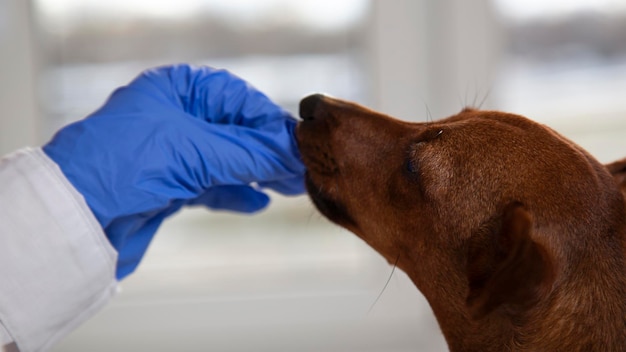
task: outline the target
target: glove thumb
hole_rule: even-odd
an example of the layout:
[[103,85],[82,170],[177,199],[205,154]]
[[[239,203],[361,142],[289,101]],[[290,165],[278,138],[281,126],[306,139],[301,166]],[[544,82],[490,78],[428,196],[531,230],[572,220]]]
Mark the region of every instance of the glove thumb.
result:
[[223,185],[211,187],[200,196],[187,202],[190,205],[202,205],[215,210],[226,210],[245,213],[253,213],[264,209],[269,203],[270,199],[268,195],[257,190],[250,186],[244,185]]
[[275,181],[259,182],[259,186],[263,188],[269,188],[282,194],[290,196],[299,195],[306,191],[304,182],[302,176],[298,176],[279,181]]

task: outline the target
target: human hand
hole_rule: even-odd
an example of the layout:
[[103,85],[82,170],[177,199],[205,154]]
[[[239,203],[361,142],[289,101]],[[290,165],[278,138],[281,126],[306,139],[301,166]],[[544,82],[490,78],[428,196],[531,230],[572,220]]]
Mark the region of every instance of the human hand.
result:
[[299,194],[304,192],[303,178],[304,168],[300,160],[294,135],[296,122],[288,113],[241,79],[226,71],[206,67],[196,68],[185,65],[176,65],[147,70],[128,85],[115,91],[104,106],[85,119],[62,128],[42,150],[58,164],[68,179],[84,197],[118,254],[117,278],[122,279],[136,268],[153,236],[163,219],[186,205],[202,204],[212,209],[225,209],[249,213],[260,210],[268,204],[269,198],[259,187],[268,187],[284,194]]

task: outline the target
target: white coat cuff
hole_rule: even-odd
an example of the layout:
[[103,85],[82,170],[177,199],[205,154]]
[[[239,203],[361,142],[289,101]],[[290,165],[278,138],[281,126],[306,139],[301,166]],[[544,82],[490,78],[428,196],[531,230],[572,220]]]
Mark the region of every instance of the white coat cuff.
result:
[[3,339],[9,338],[16,343],[21,352],[41,351],[46,350],[98,311],[116,292],[115,270],[117,254],[106,238],[100,226],[83,198],[68,181],[56,164],[38,148],[22,150],[0,160],[0,280],[0,332],[4,326]]

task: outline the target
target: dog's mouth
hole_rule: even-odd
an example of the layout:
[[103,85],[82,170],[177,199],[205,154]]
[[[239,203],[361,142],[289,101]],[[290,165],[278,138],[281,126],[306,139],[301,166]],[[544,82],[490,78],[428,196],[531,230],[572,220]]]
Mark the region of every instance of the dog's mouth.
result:
[[[298,139],[299,147],[303,161],[309,172],[316,179],[321,180],[328,179],[332,180],[339,172],[339,168],[329,145],[325,143],[320,143],[321,137],[311,133],[311,128],[301,123],[298,127]],[[301,131],[303,130],[310,130],[308,131]]]
[[302,158],[307,170],[305,178],[307,190],[312,201],[317,208],[325,217],[341,226],[348,227],[354,227],[356,223],[349,213],[345,204],[341,201],[342,197],[339,182],[341,178],[341,171],[333,150],[331,140],[332,132],[330,114],[325,106],[326,98],[320,95],[312,95],[302,100],[300,104],[300,115],[303,120],[298,125],[296,129],[296,137]]
[[323,188],[315,183],[311,175],[311,171],[307,171],[305,178],[306,187],[310,198],[315,206],[325,217],[341,226],[348,227],[356,226],[356,223],[347,210],[347,209],[343,203],[332,198],[331,196],[324,192]]
[[303,161],[307,169],[305,176],[305,182],[308,193],[313,203],[320,212],[330,220],[342,226],[356,225],[354,220],[349,214],[345,205],[337,199],[339,196],[339,188],[338,181],[340,177],[340,171],[329,149],[318,143],[319,137],[301,132],[308,127],[300,125],[298,128],[298,140]]

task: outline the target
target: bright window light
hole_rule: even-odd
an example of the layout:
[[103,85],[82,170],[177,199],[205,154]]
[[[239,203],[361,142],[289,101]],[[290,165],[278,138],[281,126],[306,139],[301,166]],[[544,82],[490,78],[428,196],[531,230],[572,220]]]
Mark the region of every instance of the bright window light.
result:
[[493,0],[499,11],[505,16],[522,21],[536,18],[557,17],[569,16],[574,13],[586,11],[594,11],[609,14],[626,12],[626,2],[622,0],[552,0],[548,1],[542,0],[526,0],[522,1],[516,0]]
[[82,14],[86,12],[103,18],[112,17],[120,18],[129,17],[147,17],[169,19],[174,19],[187,17],[204,12],[221,13],[224,17],[231,16],[239,22],[243,20],[251,23],[260,21],[265,22],[269,17],[274,22],[300,22],[305,25],[322,29],[332,29],[351,25],[355,21],[362,17],[367,8],[368,0],[300,0],[296,1],[284,0],[227,0],[135,0],[131,1],[125,0],[36,0],[37,8],[48,18],[62,25],[69,19],[80,20]]

